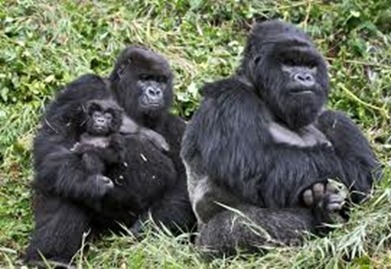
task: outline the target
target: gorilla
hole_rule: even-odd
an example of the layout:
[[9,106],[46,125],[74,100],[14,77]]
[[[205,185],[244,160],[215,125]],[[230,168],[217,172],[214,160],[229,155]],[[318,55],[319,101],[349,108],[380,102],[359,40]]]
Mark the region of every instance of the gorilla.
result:
[[336,219],[347,220],[347,208],[343,194],[329,183],[329,178],[339,182],[347,187],[352,202],[357,203],[363,200],[370,191],[376,176],[375,171],[379,164],[364,136],[349,118],[341,112],[329,110],[325,106],[329,92],[329,79],[325,61],[308,36],[301,30],[290,24],[279,21],[269,21],[255,24],[248,38],[240,66],[235,74],[228,78],[207,84],[202,88],[203,100],[186,129],[182,143],[181,155],[184,161],[188,176],[188,187],[190,200],[198,221],[199,233],[195,243],[208,255],[231,255],[238,251],[253,252],[265,246],[302,243],[302,235],[308,232],[322,234],[328,231],[327,226]]
[[[182,136],[185,128],[183,119],[168,113],[173,100],[172,75],[169,65],[163,57],[145,48],[132,46],[127,48],[120,53],[113,70],[108,79],[95,75],[84,75],[69,84],[59,92],[47,108],[43,117],[40,128],[34,140],[33,151],[35,176],[33,182],[35,227],[24,257],[25,262],[31,264],[40,264],[43,257],[55,265],[68,264],[81,246],[83,235],[99,235],[108,230],[122,232],[124,226],[138,236],[143,232],[143,222],[151,217],[156,224],[165,226],[175,234],[192,228],[195,223],[195,219],[189,200],[187,190],[186,172],[179,155]],[[83,144],[83,136],[87,131],[87,120],[86,107],[91,100],[110,100],[114,100],[123,111],[124,116],[119,132],[123,139],[123,161],[105,162],[104,176],[113,182],[113,186],[103,190],[96,186],[103,182],[89,180],[90,171],[83,161],[83,154],[74,151],[75,144],[79,143]],[[151,132],[161,135],[160,144],[152,141]]]
[[93,186],[99,192],[105,193],[109,189],[114,187],[113,181],[104,175],[107,165],[111,164],[124,162],[124,146],[125,144],[123,136],[119,133],[123,120],[123,111],[113,100],[92,100],[87,103],[85,115],[85,120],[86,132],[81,135],[78,142],[69,150],[80,155],[81,161],[84,165],[84,169],[87,173],[84,186],[89,190]]

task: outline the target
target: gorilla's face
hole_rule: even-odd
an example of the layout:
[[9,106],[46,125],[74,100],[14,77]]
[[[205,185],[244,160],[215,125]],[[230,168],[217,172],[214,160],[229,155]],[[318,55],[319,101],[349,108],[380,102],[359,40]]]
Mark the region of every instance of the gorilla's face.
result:
[[163,75],[154,75],[142,74],[138,76],[137,82],[138,100],[138,105],[141,110],[146,112],[146,113],[162,109],[165,107],[165,94],[167,91],[167,83],[168,79]]
[[97,136],[106,136],[110,134],[118,131],[122,123],[122,118],[123,114],[122,110],[114,101],[110,100],[92,100],[87,103],[87,107],[86,130],[90,135]]
[[305,42],[299,42],[296,40],[288,40],[271,43],[263,46],[263,55],[255,57],[253,79],[255,86],[272,113],[279,120],[283,122],[292,129],[298,129],[313,122],[316,118],[326,101],[328,96],[329,82],[326,65],[320,54],[316,51],[314,47]]
[[167,62],[163,57],[143,48],[135,47],[131,47],[124,50],[119,57],[115,68],[111,76],[112,85],[117,101],[124,109],[128,116],[138,121],[145,116],[151,119],[156,119],[165,113],[171,105],[173,96],[172,89],[172,76],[170,68]]

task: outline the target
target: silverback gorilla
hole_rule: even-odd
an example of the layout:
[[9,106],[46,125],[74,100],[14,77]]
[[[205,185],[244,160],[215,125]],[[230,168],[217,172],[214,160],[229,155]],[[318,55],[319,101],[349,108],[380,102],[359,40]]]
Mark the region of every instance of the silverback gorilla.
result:
[[[122,224],[129,228],[137,237],[142,231],[142,224],[150,215],[158,225],[163,224],[175,233],[193,227],[195,220],[188,197],[186,182],[186,172],[179,155],[181,139],[185,128],[184,121],[168,112],[172,102],[172,74],[166,60],[161,56],[141,47],[129,47],[120,54],[108,80],[95,75],[85,75],[70,83],[60,92],[46,110],[39,130],[34,142],[33,150],[35,177],[33,182],[35,227],[23,260],[30,264],[41,264],[41,255],[54,264],[68,264],[80,247],[84,233],[98,234],[109,229],[116,231],[120,230]],[[86,117],[85,108],[89,101],[114,99],[123,111],[125,117],[120,131],[123,136],[124,162],[105,162],[104,177],[113,180],[114,186],[103,191],[99,186],[103,182],[96,180],[88,180],[90,172],[82,161],[82,155],[71,150],[86,131]],[[159,133],[168,144],[158,147],[139,132],[138,126]],[[148,138],[149,134],[144,132]]]
[[254,26],[246,44],[242,61],[237,73],[230,77],[205,85],[202,90],[204,97],[200,107],[193,117],[184,134],[181,153],[188,175],[188,186],[190,199],[197,218],[200,233],[196,240],[197,245],[210,255],[234,254],[239,249],[251,253],[263,246],[300,243],[303,231],[326,233],[324,223],[330,223],[335,215],[346,216],[343,196],[328,183],[328,179],[338,180],[349,188],[353,202],[360,202],[370,192],[374,177],[372,173],[378,163],[367,141],[359,130],[347,116],[340,112],[325,109],[329,88],[329,80],[325,62],[309,37],[293,25],[278,21],[268,21]]

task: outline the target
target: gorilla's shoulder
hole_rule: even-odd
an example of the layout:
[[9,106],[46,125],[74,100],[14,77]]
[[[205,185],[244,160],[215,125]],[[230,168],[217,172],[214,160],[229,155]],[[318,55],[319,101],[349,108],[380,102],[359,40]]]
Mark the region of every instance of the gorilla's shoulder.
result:
[[67,84],[58,91],[55,96],[54,101],[52,101],[50,107],[54,106],[57,110],[59,106],[72,104],[77,103],[79,104],[92,99],[105,99],[110,97],[110,93],[107,80],[104,78],[94,74],[86,74],[81,76],[73,81]]
[[68,118],[79,117],[80,115],[83,104],[88,101],[94,99],[106,99],[111,96],[106,79],[94,74],[85,74],[62,87],[56,94],[54,98],[46,107],[44,113],[46,118]]
[[91,74],[86,74],[82,75],[76,79],[72,82],[71,81],[70,85],[75,85],[75,86],[79,84],[94,83],[104,83],[105,79],[102,77],[98,75],[90,73]]
[[85,74],[73,81],[64,86],[57,94],[56,97],[57,101],[65,98],[67,102],[71,101],[68,99],[78,99],[83,97],[92,95],[97,99],[100,97],[96,97],[102,94],[106,95],[108,92],[108,83],[107,79],[97,75],[93,74]]
[[175,123],[176,125],[180,125],[184,126],[186,125],[186,121],[184,119],[177,115],[172,113],[167,113],[166,120],[170,122],[171,123]]
[[252,91],[252,89],[250,85],[246,83],[238,77],[236,76],[231,76],[231,77],[219,80],[213,82],[207,83],[201,88],[200,92],[202,96],[212,98],[217,98],[223,95],[229,94],[234,92],[236,93],[242,91]]
[[182,136],[184,132],[186,127],[186,123],[184,119],[179,116],[169,113],[168,113],[165,119],[165,127],[166,131],[175,137],[180,137]]

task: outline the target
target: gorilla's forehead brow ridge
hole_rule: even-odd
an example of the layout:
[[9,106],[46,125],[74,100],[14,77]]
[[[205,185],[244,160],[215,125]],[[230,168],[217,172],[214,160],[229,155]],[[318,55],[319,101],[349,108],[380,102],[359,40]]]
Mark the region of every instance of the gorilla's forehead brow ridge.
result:
[[303,61],[308,60],[316,61],[319,62],[323,61],[323,57],[320,55],[315,47],[292,46],[287,46],[282,44],[281,45],[273,46],[273,48],[269,51],[273,54],[275,54],[282,58],[288,59],[294,57]]
[[286,46],[299,46],[314,47],[313,43],[305,39],[295,36],[283,34],[278,34],[280,35],[273,36],[259,42],[258,45],[262,45],[275,44],[275,45],[282,44]]

